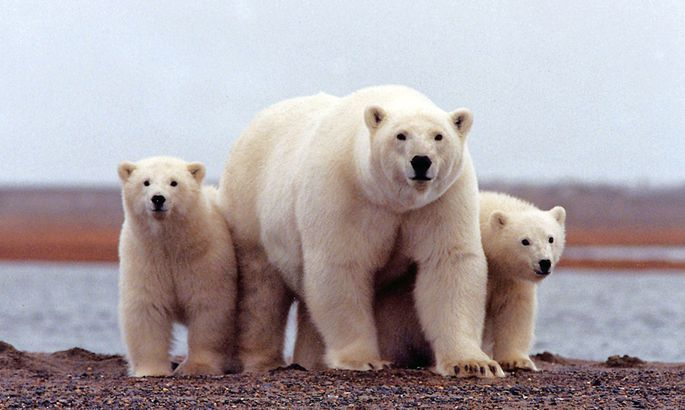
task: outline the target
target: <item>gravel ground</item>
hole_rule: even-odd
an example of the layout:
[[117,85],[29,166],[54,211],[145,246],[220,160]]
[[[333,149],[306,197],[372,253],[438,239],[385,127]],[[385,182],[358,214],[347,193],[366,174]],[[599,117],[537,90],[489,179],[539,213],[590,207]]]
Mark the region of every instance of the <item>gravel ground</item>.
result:
[[355,372],[341,371],[309,372],[296,366],[259,375],[229,375],[218,377],[193,377],[133,379],[126,376],[125,362],[121,356],[96,354],[79,348],[53,353],[30,353],[18,351],[8,344],[0,341],[0,408],[43,407],[74,407],[81,408],[114,407],[155,408],[272,407],[340,407],[345,406],[378,408],[399,407],[500,408],[522,407],[543,408],[555,407],[584,408],[685,408],[685,364],[646,363],[636,358],[615,356],[602,363],[567,359],[548,353],[539,354],[533,358],[542,371],[538,373],[518,372],[498,380],[459,379],[439,377],[426,370],[393,369],[374,372]]

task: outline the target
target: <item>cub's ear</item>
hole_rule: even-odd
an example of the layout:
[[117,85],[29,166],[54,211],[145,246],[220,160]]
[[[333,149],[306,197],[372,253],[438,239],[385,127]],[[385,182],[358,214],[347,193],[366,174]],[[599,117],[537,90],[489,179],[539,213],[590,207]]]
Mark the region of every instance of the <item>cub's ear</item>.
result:
[[508,218],[504,212],[502,211],[496,211],[491,214],[490,219],[490,223],[493,228],[499,229],[504,227],[508,222]]
[[122,182],[126,182],[132,173],[136,168],[136,165],[133,163],[128,161],[124,161],[119,164],[118,169],[118,173],[119,177]]
[[449,114],[450,121],[455,127],[460,137],[465,137],[469,132],[471,128],[473,121],[473,115],[469,109],[465,108],[460,108]]
[[202,183],[202,181],[205,175],[206,171],[204,164],[203,164],[199,162],[192,162],[187,165],[187,168],[194,178],[198,183]]
[[372,130],[379,128],[387,116],[386,112],[379,106],[372,105],[366,108],[364,116],[367,127]]
[[566,216],[566,212],[564,208],[561,206],[556,206],[551,209],[548,212],[556,219],[559,224],[563,226],[565,223]]

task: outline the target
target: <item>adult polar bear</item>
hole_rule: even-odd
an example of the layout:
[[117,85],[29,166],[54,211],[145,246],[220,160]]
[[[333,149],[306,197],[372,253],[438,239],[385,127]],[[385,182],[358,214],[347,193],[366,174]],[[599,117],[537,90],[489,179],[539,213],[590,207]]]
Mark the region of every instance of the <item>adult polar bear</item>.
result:
[[219,198],[232,231],[240,269],[241,286],[239,351],[245,371],[262,371],[282,365],[283,336],[288,308],[294,295],[304,301],[326,345],[324,361],[331,368],[365,370],[382,368],[386,363],[380,357],[373,311],[374,277],[395,252],[416,262],[419,270],[414,299],[422,328],[436,355],[436,371],[443,375],[503,376],[502,369],[481,350],[486,290],[486,262],[481,243],[478,221],[478,186],[465,140],[473,120],[467,108],[445,113],[419,92],[402,86],[382,86],[363,89],[343,98],[323,94],[287,100],[260,112],[233,147],[220,186]]

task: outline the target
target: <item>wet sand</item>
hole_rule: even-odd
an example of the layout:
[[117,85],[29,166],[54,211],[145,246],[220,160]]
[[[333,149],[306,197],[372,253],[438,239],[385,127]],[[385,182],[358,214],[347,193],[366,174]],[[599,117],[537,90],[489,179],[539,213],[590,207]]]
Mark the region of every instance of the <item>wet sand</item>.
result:
[[227,375],[219,377],[179,377],[138,379],[127,377],[125,363],[121,356],[96,354],[79,348],[53,353],[29,353],[18,351],[8,344],[0,341],[0,408],[23,407],[155,407],[196,408],[229,407],[328,407],[356,406],[388,408],[397,407],[506,408],[510,407],[615,408],[681,408],[685,407],[685,364],[645,363],[636,358],[614,357],[604,363],[567,359],[548,353],[533,357],[541,372],[517,372],[497,380],[443,378],[424,370],[393,369],[374,372],[358,372],[340,371],[310,372],[296,366],[259,375]]

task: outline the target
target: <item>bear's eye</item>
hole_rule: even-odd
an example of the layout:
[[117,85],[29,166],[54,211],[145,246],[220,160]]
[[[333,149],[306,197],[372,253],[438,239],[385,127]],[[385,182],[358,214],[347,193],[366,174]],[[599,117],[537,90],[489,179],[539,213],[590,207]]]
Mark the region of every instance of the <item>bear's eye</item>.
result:
[[553,237],[549,237],[548,243],[549,241],[550,245],[552,243],[554,243],[554,239]]
[[443,135],[441,134],[437,134],[435,137],[435,141],[441,141],[443,139]]
[[527,246],[531,245],[530,244],[529,240],[528,239],[524,239],[521,241],[522,245]]
[[397,134],[396,138],[401,141],[407,140],[406,139],[406,135],[402,133],[398,133],[400,134]]
[[150,185],[150,181],[149,180],[145,180],[143,184],[145,185],[143,186],[148,186]]
[[172,180],[170,184],[172,187],[176,187],[178,185],[176,181],[174,180],[173,182]]

